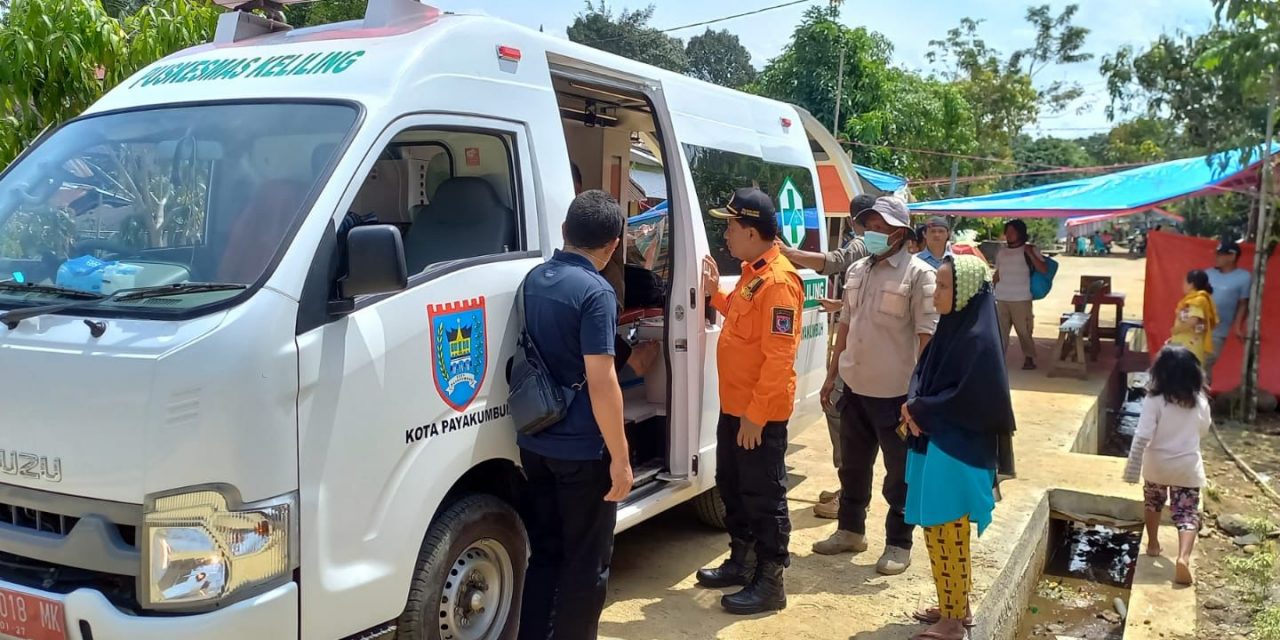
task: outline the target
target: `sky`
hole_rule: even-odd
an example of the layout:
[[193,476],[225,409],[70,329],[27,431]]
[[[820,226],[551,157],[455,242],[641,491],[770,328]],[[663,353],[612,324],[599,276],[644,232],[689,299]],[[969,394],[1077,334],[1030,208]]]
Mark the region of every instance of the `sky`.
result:
[[[1035,83],[1042,86],[1058,80],[1079,82],[1087,93],[1064,114],[1045,116],[1027,133],[1065,137],[1082,137],[1110,129],[1104,110],[1109,101],[1104,79],[1097,69],[1102,57],[1127,44],[1141,49],[1162,33],[1182,30],[1197,34],[1208,30],[1214,20],[1211,0],[1074,0],[1080,6],[1074,23],[1092,29],[1084,49],[1096,56],[1089,62],[1049,68],[1038,74]],[[984,20],[980,32],[990,46],[1006,54],[1032,44],[1035,35],[1024,19],[1027,6],[1049,3],[1055,15],[1070,2],[1059,0],[962,0],[912,0],[884,1],[846,0],[841,14],[844,25],[862,27],[882,33],[894,44],[894,62],[902,67],[926,72],[932,70],[926,58],[930,40],[942,38],[966,16]],[[482,12],[564,37],[565,29],[586,6],[583,0],[426,0],[447,10]],[[715,29],[727,29],[738,35],[752,56],[752,63],[759,69],[783,49],[808,6],[824,6],[826,1],[817,0],[711,25]],[[664,29],[780,4],[785,0],[651,0],[656,9],[651,26]],[[650,0],[608,0],[610,8],[643,8]],[[705,26],[670,33],[684,39],[705,31]]]

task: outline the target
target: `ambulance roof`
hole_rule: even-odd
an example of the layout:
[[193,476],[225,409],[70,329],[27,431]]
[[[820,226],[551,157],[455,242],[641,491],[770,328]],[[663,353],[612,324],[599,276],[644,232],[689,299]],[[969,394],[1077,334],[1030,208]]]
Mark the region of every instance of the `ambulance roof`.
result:
[[[420,92],[431,79],[464,77],[498,82],[511,82],[551,89],[546,69],[548,54],[556,54],[644,79],[661,81],[670,109],[701,119],[720,120],[736,110],[735,119],[753,121],[746,126],[762,131],[777,129],[777,118],[794,118],[798,111],[790,105],[720,87],[490,17],[444,13],[426,6],[414,17],[371,29],[363,20],[268,34],[235,42],[199,45],[169,56],[145,68],[109,92],[87,111],[91,113],[169,104],[231,100],[345,100],[361,103],[371,111],[392,107],[401,114],[433,108],[431,96]],[[500,46],[519,49],[523,58],[518,65],[502,64],[497,51]]]

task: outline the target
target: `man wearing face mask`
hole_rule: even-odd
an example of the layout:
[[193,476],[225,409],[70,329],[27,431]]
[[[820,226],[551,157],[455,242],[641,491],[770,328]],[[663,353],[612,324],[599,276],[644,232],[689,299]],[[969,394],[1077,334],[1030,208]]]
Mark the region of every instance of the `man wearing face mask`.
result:
[[[850,204],[852,228],[854,232],[839,249],[825,253],[811,252],[783,245],[782,254],[798,267],[812,269],[824,276],[835,276],[835,292],[843,291],[845,274],[852,265],[868,255],[866,248],[860,235],[865,231],[858,222],[860,215],[874,206],[877,197],[861,194],[853,198]],[[843,465],[840,442],[840,422],[839,413],[835,408],[844,392],[843,384],[838,378],[832,394],[832,408],[825,413],[832,449],[834,467],[839,471]],[[838,517],[840,491],[821,491],[817,504],[813,508],[814,515],[821,518],[834,519]],[[836,314],[837,321],[842,303],[839,299],[823,299],[821,303],[824,311]]]
[[827,555],[866,551],[866,514],[871,501],[874,466],[879,452],[883,451],[887,473],[882,492],[890,507],[886,521],[886,550],[875,566],[882,575],[897,575],[909,568],[914,526],[905,523],[906,486],[905,477],[907,446],[897,432],[915,362],[936,328],[939,317],[932,303],[937,280],[935,269],[910,254],[905,244],[912,231],[906,203],[895,197],[881,197],[861,218],[867,230],[863,240],[871,256],[852,265],[845,279],[844,302],[822,399],[824,407],[830,407],[837,378],[845,383],[847,390],[840,403],[842,458],[838,531],[812,547],[816,553]]
[[784,461],[788,440],[787,431],[796,392],[795,359],[800,340],[800,323],[804,296],[801,277],[775,244],[778,228],[773,200],[757,188],[738,189],[725,207],[707,212],[713,217],[727,220],[725,239],[730,255],[743,262],[741,276],[732,292],[720,291],[718,264],[708,255],[703,264],[704,286],[714,308],[726,317],[718,345],[719,387],[721,413],[717,430],[716,479],[725,507],[732,555],[718,567],[698,570],[697,583],[708,588],[746,587],[737,593],[721,597],[721,606],[731,614],[748,615],[786,608],[783,571],[789,563],[788,545],[791,526],[786,498],[786,473]]

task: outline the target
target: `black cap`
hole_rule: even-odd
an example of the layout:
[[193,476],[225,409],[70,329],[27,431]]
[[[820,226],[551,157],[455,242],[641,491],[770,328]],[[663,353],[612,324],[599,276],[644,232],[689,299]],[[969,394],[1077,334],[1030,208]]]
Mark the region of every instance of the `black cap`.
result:
[[861,194],[856,196],[851,200],[850,207],[850,214],[855,220],[863,213],[873,208],[877,199],[876,197],[868,194]]
[[776,212],[772,198],[757,188],[750,187],[737,189],[727,204],[723,207],[709,210],[708,214],[715,218],[728,219],[764,220],[776,225]]
[[1227,239],[1224,238],[1217,248],[1217,254],[1233,254],[1237,256],[1241,255],[1241,248],[1238,243],[1233,240]]

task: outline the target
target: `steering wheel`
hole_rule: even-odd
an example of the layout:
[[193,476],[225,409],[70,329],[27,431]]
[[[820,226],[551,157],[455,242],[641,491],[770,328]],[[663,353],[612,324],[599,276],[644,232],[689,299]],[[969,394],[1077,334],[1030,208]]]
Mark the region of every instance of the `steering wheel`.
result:
[[99,251],[105,252],[113,255],[117,258],[132,257],[140,255],[137,250],[120,243],[101,239],[88,239],[75,243],[70,250],[69,257],[75,258]]

